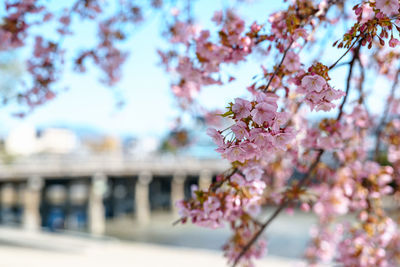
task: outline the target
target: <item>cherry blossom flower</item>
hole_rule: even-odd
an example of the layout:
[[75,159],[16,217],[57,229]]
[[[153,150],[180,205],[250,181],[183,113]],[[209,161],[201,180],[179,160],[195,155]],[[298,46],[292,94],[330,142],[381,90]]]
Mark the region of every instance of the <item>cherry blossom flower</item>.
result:
[[232,133],[233,131],[236,137],[236,138],[240,140],[241,139],[250,137],[249,136],[249,134],[246,128],[247,128],[247,126],[243,121],[239,121],[238,123],[231,127]]
[[326,83],[325,79],[318,75],[307,75],[302,79],[301,84],[308,92],[317,92],[317,93],[321,92],[326,84]]
[[221,147],[224,146],[224,139],[222,135],[216,130],[212,128],[208,128],[207,131],[207,135],[209,135],[217,145],[217,146]]
[[262,175],[264,172],[261,168],[260,166],[256,165],[252,166],[250,166],[245,168],[243,171],[243,172],[245,175],[246,179],[250,180],[254,180],[259,179],[263,176]]
[[[394,199],[400,197],[400,101],[396,88],[398,84],[400,53],[395,49],[399,44],[399,0],[356,1],[353,5],[339,1],[291,0],[280,10],[273,13],[265,20],[248,23],[232,9],[218,11],[212,16],[213,26],[209,28],[198,25],[190,6],[178,2],[165,19],[166,26],[160,28],[166,42],[163,50],[158,51],[162,65],[171,76],[171,89],[180,106],[204,124],[216,124],[212,114],[219,113],[221,120],[230,120],[224,130],[208,129],[207,133],[217,146],[216,151],[230,163],[230,168],[223,173],[205,190],[192,185],[190,199],[177,202],[182,223],[190,222],[203,227],[218,228],[227,225],[233,234],[224,247],[225,255],[231,264],[237,262],[246,266],[253,266],[253,259],[261,257],[266,249],[266,240],[253,238],[261,235],[260,213],[265,205],[277,205],[278,213],[287,206],[291,212],[296,208],[317,214],[318,226],[310,232],[312,238],[306,256],[311,266],[321,263],[348,266],[399,266],[400,238],[398,222],[385,209],[381,199]],[[59,12],[53,12],[44,1],[26,0],[22,1],[6,0],[0,26],[0,50],[7,53],[18,48],[29,53],[26,66],[28,79],[12,97],[29,110],[57,96],[55,86],[62,76],[62,68],[72,51],[62,41],[75,33],[77,20],[92,23],[99,30],[93,44],[73,55],[74,69],[79,72],[86,72],[88,58],[101,72],[100,81],[109,86],[115,86],[122,77],[122,67],[128,55],[125,44],[134,28],[147,18],[148,9],[163,10],[163,1],[119,1],[120,8],[105,9],[99,0],[76,1],[65,4],[66,8]],[[234,98],[225,111],[211,112],[198,99],[204,88],[210,86],[217,88],[225,84],[242,87],[250,96]],[[254,58],[262,60],[260,70],[243,79],[251,80],[250,84],[233,83],[238,77],[235,66]],[[381,91],[387,90],[390,95],[385,101],[383,114],[376,114],[367,98],[372,95],[377,80]],[[326,38],[326,43],[319,47],[323,29],[341,29],[346,29],[338,41]],[[342,54],[337,58],[332,58],[330,44]],[[336,72],[344,64],[347,76]],[[345,87],[337,88],[332,85],[342,85],[340,78],[344,78]],[[324,51],[325,56],[307,51]],[[300,62],[314,62],[307,68]],[[25,112],[13,112],[17,116],[26,116]],[[339,101],[344,95],[343,88],[350,96]],[[310,119],[310,110],[317,114]],[[2,100],[7,103],[9,95]]]
[[249,116],[252,107],[250,102],[246,100],[240,98],[236,98],[235,100],[235,104],[233,104],[232,109],[232,110],[235,114],[236,118],[239,119],[245,118]]
[[288,52],[284,60],[283,64],[285,67],[287,71],[292,72],[298,70],[300,67],[300,61],[299,56],[295,53],[291,51],[289,52]]
[[376,7],[379,9],[388,16],[392,16],[393,15],[398,14],[399,6],[399,1],[397,0],[376,0]]

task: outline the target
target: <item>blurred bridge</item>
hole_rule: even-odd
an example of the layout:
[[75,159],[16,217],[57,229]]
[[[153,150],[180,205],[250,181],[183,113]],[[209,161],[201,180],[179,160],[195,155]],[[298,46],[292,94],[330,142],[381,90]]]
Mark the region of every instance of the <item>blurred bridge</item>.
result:
[[4,224],[21,224],[24,228],[34,230],[44,227],[53,230],[62,229],[81,230],[100,235],[104,233],[106,219],[125,214],[133,214],[138,222],[144,224],[149,222],[152,210],[165,210],[177,213],[174,204],[177,200],[190,196],[190,187],[195,184],[202,188],[206,188],[216,176],[228,168],[227,163],[216,159],[166,158],[155,158],[144,160],[135,160],[116,156],[100,157],[46,157],[42,156],[13,162],[14,163],[0,165],[0,222]]

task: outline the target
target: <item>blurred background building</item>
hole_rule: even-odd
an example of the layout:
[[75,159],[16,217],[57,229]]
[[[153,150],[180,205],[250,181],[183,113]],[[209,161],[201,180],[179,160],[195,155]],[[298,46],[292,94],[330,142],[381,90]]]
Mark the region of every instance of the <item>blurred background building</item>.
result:
[[[55,246],[63,246],[66,239],[79,235],[81,237],[73,240],[83,246],[106,244],[113,238],[126,241],[129,246],[146,243],[179,247],[175,252],[178,258],[183,248],[210,249],[217,253],[229,235],[228,228],[217,231],[204,229],[189,225],[171,225],[180,217],[174,203],[179,200],[190,197],[192,186],[207,187],[222,172],[228,168],[228,164],[211,152],[204,158],[204,150],[212,151],[212,143],[191,135],[197,142],[191,144],[191,148],[183,151],[176,147],[177,142],[188,143],[189,133],[172,133],[161,139],[112,136],[94,132],[84,133],[70,129],[53,127],[38,129],[24,124],[10,131],[1,141],[0,186],[0,231],[6,231],[0,239],[0,249],[3,244],[16,243],[20,246],[38,249],[50,233],[54,233],[47,238],[54,238]],[[279,266],[300,257],[308,239],[307,229],[314,220],[308,216],[298,216],[301,226],[294,231],[290,230],[292,226],[284,223],[291,221],[290,216],[284,215],[281,222],[270,239],[272,243],[272,257],[285,257]],[[41,234],[27,239],[21,238],[21,232]],[[284,242],[291,242],[292,250],[280,250]],[[222,258],[214,261],[224,264]],[[93,238],[101,238],[101,242],[97,239],[93,244]],[[48,252],[49,248],[45,247],[43,252]],[[201,253],[192,255],[198,258]],[[301,233],[296,230],[304,228]]]

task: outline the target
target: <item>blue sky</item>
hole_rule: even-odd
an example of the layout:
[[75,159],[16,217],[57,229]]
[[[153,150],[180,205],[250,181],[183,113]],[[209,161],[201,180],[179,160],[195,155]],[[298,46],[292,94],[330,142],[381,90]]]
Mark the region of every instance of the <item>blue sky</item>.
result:
[[[107,88],[98,82],[99,72],[91,70],[85,74],[77,74],[67,70],[63,80],[60,84],[61,87],[68,86],[68,90],[59,94],[56,99],[38,108],[22,121],[9,115],[15,107],[9,107],[0,112],[0,132],[4,134],[21,123],[27,123],[37,127],[58,126],[93,128],[108,134],[143,136],[161,136],[170,128],[173,119],[180,113],[169,87],[170,81],[168,75],[158,66],[159,58],[155,50],[163,46],[163,41],[160,37],[160,26],[162,22],[157,18],[153,18],[136,31],[133,36],[124,46],[129,48],[131,53],[123,69],[124,75],[122,80],[114,89]],[[222,108],[235,97],[244,95],[253,75],[260,73],[259,65],[271,66],[274,62],[272,58],[252,58],[246,63],[228,68],[230,72],[238,74],[238,80],[226,86],[205,88],[200,96],[200,100],[205,106]],[[283,7],[282,1],[255,1],[254,3],[239,6],[239,13],[248,19],[248,24],[253,21],[264,22],[273,11]],[[200,25],[210,27],[209,20],[215,10],[231,4],[230,1],[221,1],[203,0],[195,2],[194,9]],[[89,46],[94,41],[89,36],[94,35],[96,31],[91,24],[84,23],[75,24],[76,35],[66,40],[64,44],[72,49]],[[116,100],[114,90],[121,91],[127,105],[120,110],[115,107]],[[329,64],[343,51],[328,54]],[[341,68],[335,75],[340,76],[344,74],[345,68]],[[337,87],[343,89],[343,84],[339,83]]]
[[[15,110],[14,106],[6,107],[0,114],[0,132],[4,134],[21,123],[26,123],[39,127],[45,127],[53,125],[92,128],[111,134],[146,136],[160,136],[169,128],[174,118],[180,113],[169,87],[170,81],[168,75],[158,66],[159,58],[155,50],[163,45],[163,41],[160,37],[160,20],[153,18],[140,27],[123,47],[130,47],[130,56],[125,65],[123,80],[114,88],[107,88],[98,82],[99,74],[95,71],[90,71],[85,74],[77,74],[67,70],[60,87],[68,86],[68,90],[59,94],[56,99],[39,107],[31,114],[22,120],[9,115]],[[246,68],[244,79],[240,79],[229,87],[219,88],[214,87],[206,88],[200,97],[202,103],[209,107],[223,107],[236,96],[243,95],[244,89],[253,74]],[[210,26],[209,18],[213,15],[213,11],[230,4],[230,1],[221,1],[204,0],[196,2],[194,9],[201,25]],[[76,35],[67,39],[64,44],[70,48],[87,47],[92,41],[87,36],[97,31],[91,24],[80,23],[75,25]],[[280,1],[269,1],[267,5],[260,2],[248,6],[244,5],[240,13],[250,18],[266,20],[267,15],[281,6]],[[126,106],[121,109],[115,107],[116,100],[114,90],[121,91],[125,99]],[[243,67],[233,67],[233,71],[243,72]],[[255,63],[251,66],[258,73],[258,67],[260,63]]]

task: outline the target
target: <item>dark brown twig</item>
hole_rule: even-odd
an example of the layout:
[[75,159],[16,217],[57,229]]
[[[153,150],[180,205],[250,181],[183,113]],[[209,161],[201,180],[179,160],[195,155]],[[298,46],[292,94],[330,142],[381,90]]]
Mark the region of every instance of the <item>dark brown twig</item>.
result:
[[391,88],[390,94],[388,100],[388,102],[384,109],[383,114],[379,123],[377,127],[376,134],[376,141],[374,155],[374,159],[377,160],[379,156],[381,141],[383,130],[383,128],[386,122],[394,95],[395,93],[395,89],[396,89],[399,82],[400,68],[399,68],[396,73],[395,79]]
[[346,51],[338,60],[329,67],[329,71],[330,70],[336,66],[347,54],[354,46],[358,41],[359,41],[360,37],[359,35],[356,40],[354,42]]
[[343,113],[344,106],[347,100],[347,98],[349,94],[351,86],[351,79],[352,77],[354,64],[359,57],[359,53],[361,48],[361,42],[360,40],[359,44],[355,50],[353,54],[353,56],[350,62],[349,63],[349,71],[347,76],[345,93],[346,93],[339,107],[339,112],[337,118],[337,120],[340,120]]
[[219,181],[213,184],[211,184],[209,190],[213,192],[217,189],[224,183],[230,179],[235,173],[239,172],[238,168],[232,168],[230,173],[229,174],[224,176],[224,178]]
[[[236,266],[239,262],[240,260],[256,241],[260,236],[269,224],[288,206],[293,200],[286,197],[285,197],[280,205],[268,219],[265,223],[262,224],[260,228],[242,250],[241,252],[236,258],[232,266]],[[315,169],[320,161],[321,157],[324,152],[324,150],[319,150],[317,156],[315,160],[304,177],[297,185],[297,187],[301,187],[312,177],[312,173]]]
[[267,91],[269,87],[272,82],[272,81],[278,72],[281,67],[286,56],[288,51],[289,51],[294,41],[292,40],[289,44],[287,48],[285,50],[282,57],[280,62],[276,68],[274,72],[268,82],[265,89],[262,91],[266,92]]
[[[234,267],[238,264],[240,260],[257,240],[269,224],[285,209],[288,205],[295,200],[285,197],[282,202],[274,212],[260,228],[255,234],[249,242],[245,245],[240,253],[235,260],[232,267]],[[352,59],[350,62],[350,67],[349,72],[347,77],[346,90],[346,95],[343,100],[341,104],[339,109],[339,113],[336,120],[340,121],[343,111],[344,106],[347,100],[347,96],[349,92],[350,88],[350,84],[354,63],[358,59],[359,53],[361,46],[361,41],[359,45],[355,51]],[[317,156],[315,160],[311,165],[308,171],[304,177],[297,185],[298,188],[300,188],[308,182],[312,177],[312,173],[315,169],[320,161],[323,154],[326,150],[320,149]],[[354,46],[358,42],[359,38],[358,38],[349,48],[334,64],[329,67],[330,70],[337,65],[344,57]]]

